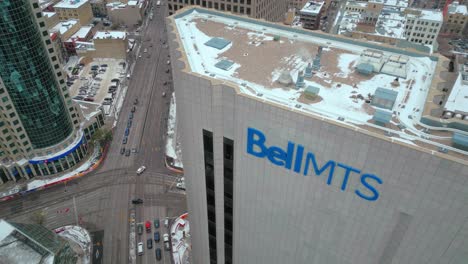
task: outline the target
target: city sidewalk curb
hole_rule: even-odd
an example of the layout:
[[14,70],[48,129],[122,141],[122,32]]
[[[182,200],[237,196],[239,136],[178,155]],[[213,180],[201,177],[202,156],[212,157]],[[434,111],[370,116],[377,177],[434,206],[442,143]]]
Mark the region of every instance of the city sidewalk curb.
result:
[[168,158],[171,158],[166,155],[164,160],[165,162],[165,164],[166,168],[167,168],[172,171],[176,173],[183,174],[184,172],[182,168],[177,167],[169,165]]
[[17,198],[17,197],[24,196],[33,192],[43,190],[56,185],[68,182],[86,175],[91,172],[97,169],[105,159],[108,150],[111,143],[107,143],[107,144],[104,148],[101,153],[102,153],[100,159],[97,161],[86,170],[82,172],[76,174],[68,178],[59,181],[44,185],[40,187],[29,190],[21,191],[11,195],[3,197],[0,198],[0,202],[2,202]]

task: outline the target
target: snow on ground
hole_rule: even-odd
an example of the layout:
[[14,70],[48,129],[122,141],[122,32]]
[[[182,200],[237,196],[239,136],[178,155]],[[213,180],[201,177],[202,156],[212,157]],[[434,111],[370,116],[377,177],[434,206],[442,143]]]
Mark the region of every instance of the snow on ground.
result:
[[84,253],[84,257],[82,259],[82,263],[85,264],[91,263],[91,259],[90,257],[92,244],[90,235],[87,230],[81,227],[77,226],[66,226],[53,230],[60,236],[66,239],[74,242],[78,244]]
[[177,127],[176,122],[176,100],[175,95],[173,92],[171,99],[169,114],[167,131],[166,148],[166,155],[174,159],[174,165],[178,167],[183,168],[181,148],[178,139],[176,131]]
[[98,159],[99,158],[97,158],[100,153],[99,148],[99,146],[96,146],[93,154],[88,161],[87,161],[77,168],[72,171],[58,177],[53,178],[49,179],[39,180],[35,180],[27,184],[27,190],[30,190],[44,186],[44,185],[60,181],[71,177],[90,168]]
[[188,218],[188,214],[186,213],[176,219],[171,226],[171,233],[172,251],[174,262],[176,264],[183,264],[188,263],[189,256],[191,247],[190,230],[189,222],[187,218]]

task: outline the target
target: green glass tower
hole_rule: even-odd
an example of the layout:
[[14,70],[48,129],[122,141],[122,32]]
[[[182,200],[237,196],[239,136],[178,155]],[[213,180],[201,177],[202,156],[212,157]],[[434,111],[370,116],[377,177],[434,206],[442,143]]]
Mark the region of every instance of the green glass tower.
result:
[[[35,18],[42,16],[41,12],[35,13],[30,0],[0,0],[0,89],[2,81],[16,111],[17,116],[21,122],[29,138],[34,149],[50,147],[61,142],[71,135],[73,127],[68,109],[64,101],[58,80],[55,75],[54,66],[56,70],[59,65],[52,65],[49,55],[53,50],[47,48],[42,36],[47,36],[48,32],[44,26],[37,23]],[[0,100],[10,100],[4,94],[3,87],[0,91]]]

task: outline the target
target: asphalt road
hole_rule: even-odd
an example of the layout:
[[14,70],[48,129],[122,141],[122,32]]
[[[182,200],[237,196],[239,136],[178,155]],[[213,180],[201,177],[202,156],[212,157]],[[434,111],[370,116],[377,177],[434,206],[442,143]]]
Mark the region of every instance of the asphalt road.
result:
[[[0,217],[20,222],[32,222],[32,216],[42,212],[44,216],[44,225],[48,228],[55,228],[66,225],[79,223],[90,231],[104,231],[102,242],[103,256],[103,263],[129,263],[129,215],[132,208],[136,208],[136,223],[161,218],[160,234],[166,233],[162,220],[166,217],[174,217],[186,212],[186,196],[170,187],[179,176],[172,173],[164,167],[164,147],[171,90],[170,85],[163,85],[172,78],[166,71],[171,66],[166,64],[168,57],[168,50],[163,43],[166,39],[164,15],[166,11],[164,4],[159,8],[154,8],[153,21],[148,21],[141,33],[140,52],[141,58],[135,55],[136,62],[117,125],[114,130],[114,137],[105,161],[97,171],[71,182],[9,201],[0,203]],[[153,237],[153,233],[145,234],[141,237],[137,235],[136,243],[143,241],[145,245],[145,254],[137,258],[137,263],[155,263],[155,248],[163,246],[162,242],[153,245],[153,250],[146,250],[146,240]],[[135,97],[139,99],[130,130],[127,144],[123,145],[122,140]],[[120,154],[121,147],[137,149],[128,157]],[[135,206],[131,204],[131,198],[143,198],[144,204]],[[163,250],[163,259],[160,263],[171,263],[170,254]],[[143,175],[137,176],[136,169],[144,164],[147,168]],[[168,96],[162,97],[164,91]],[[143,52],[146,47],[148,53]]]

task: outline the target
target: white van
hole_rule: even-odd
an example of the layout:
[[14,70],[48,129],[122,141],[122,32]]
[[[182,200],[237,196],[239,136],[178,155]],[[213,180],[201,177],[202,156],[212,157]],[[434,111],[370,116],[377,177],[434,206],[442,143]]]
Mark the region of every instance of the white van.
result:
[[143,247],[143,242],[139,242],[137,246],[137,251],[139,256],[143,255],[144,254]]

